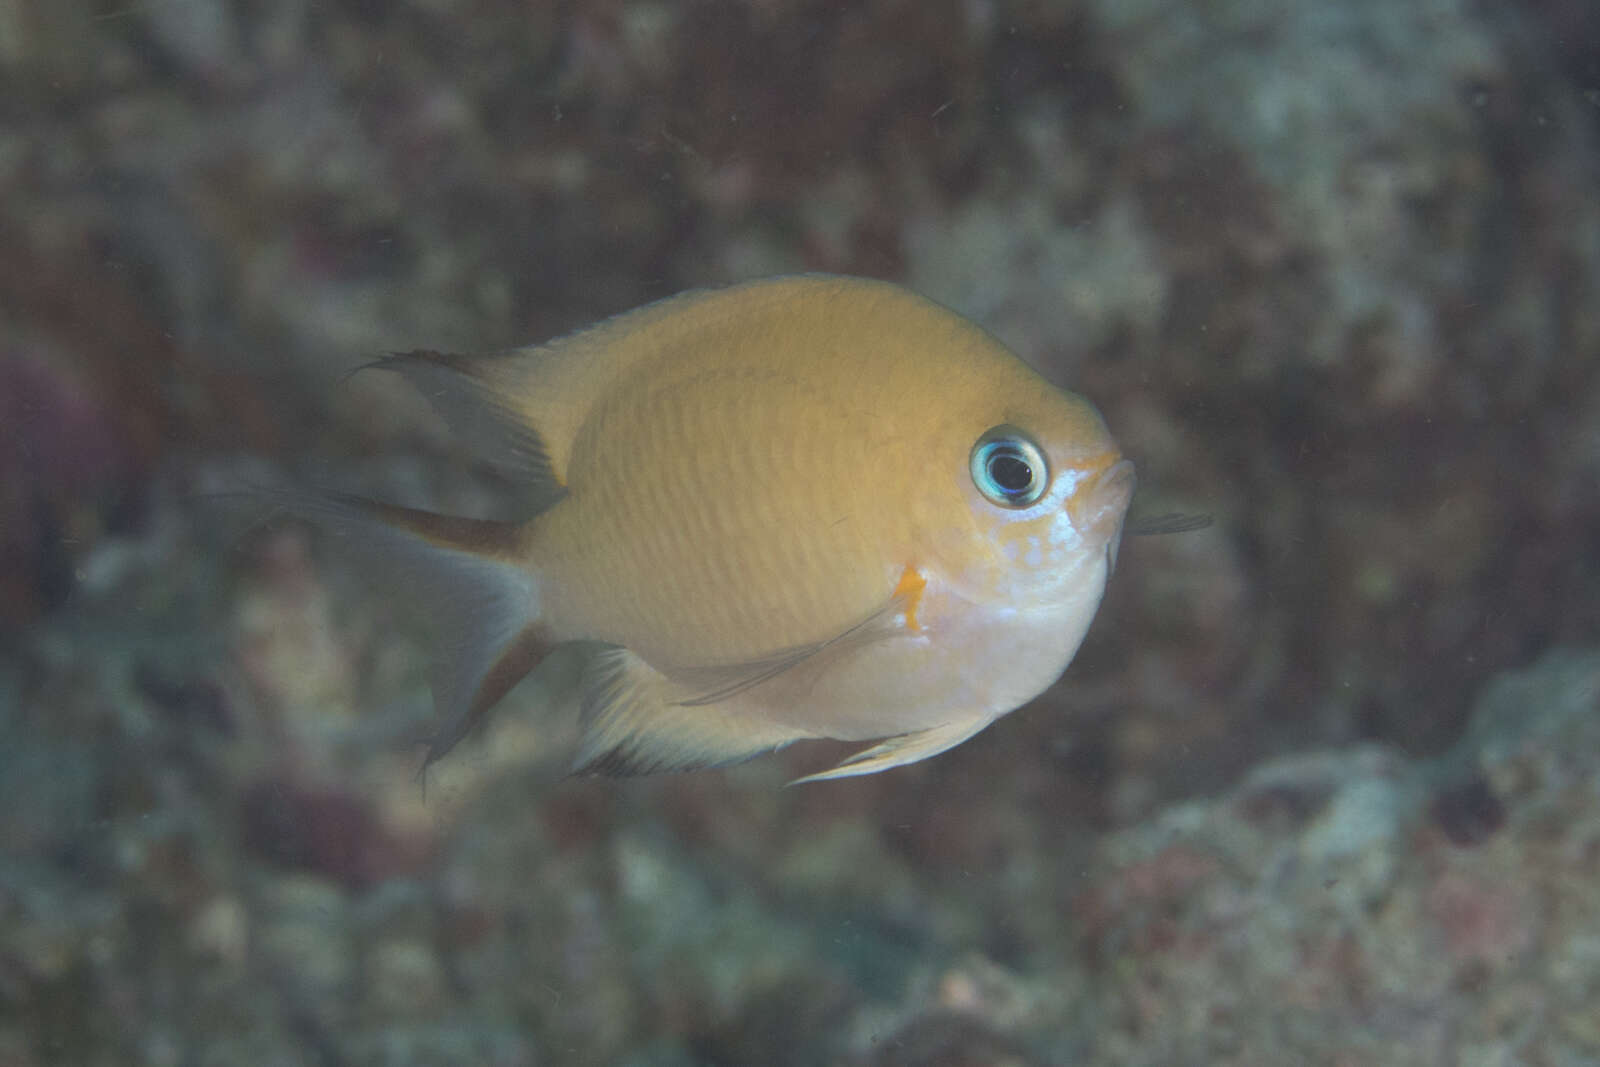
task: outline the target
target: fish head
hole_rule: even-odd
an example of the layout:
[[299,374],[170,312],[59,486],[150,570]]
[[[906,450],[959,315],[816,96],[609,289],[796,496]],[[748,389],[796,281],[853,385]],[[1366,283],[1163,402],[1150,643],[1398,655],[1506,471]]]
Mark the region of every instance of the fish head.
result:
[[1092,610],[1114,565],[1124,520],[1136,483],[1133,464],[1122,455],[1097,411],[1082,397],[1049,387],[1026,398],[963,420],[967,444],[964,468],[959,473],[965,515],[950,529],[960,531],[959,539],[947,541],[946,565],[969,599],[1024,609],[1081,600]]

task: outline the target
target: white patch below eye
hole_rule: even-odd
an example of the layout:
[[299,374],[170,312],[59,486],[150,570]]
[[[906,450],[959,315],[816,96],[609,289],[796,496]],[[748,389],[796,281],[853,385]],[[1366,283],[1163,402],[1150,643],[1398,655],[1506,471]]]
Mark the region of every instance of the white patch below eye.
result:
[[1068,501],[1074,495],[1080,482],[1084,480],[1088,472],[1071,468],[1068,468],[1059,472],[1056,477],[1057,481],[1053,495]]
[[1063,507],[1052,516],[1047,534],[1047,539],[1053,551],[1057,553],[1072,549],[1081,538],[1072,523],[1068,512]]

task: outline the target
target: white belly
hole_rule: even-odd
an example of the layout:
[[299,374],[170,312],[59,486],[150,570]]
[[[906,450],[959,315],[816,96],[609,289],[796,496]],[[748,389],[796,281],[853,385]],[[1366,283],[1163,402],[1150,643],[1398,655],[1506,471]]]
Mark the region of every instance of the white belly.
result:
[[830,659],[825,652],[814,670],[801,666],[737,697],[744,712],[794,729],[806,736],[865,741],[959,721],[992,720],[1031,700],[1061,676],[1080,645],[1102,597],[1107,568],[1101,563],[1085,567],[1061,601],[1025,610],[974,603],[959,597],[931,576],[917,609],[922,631],[891,635]]

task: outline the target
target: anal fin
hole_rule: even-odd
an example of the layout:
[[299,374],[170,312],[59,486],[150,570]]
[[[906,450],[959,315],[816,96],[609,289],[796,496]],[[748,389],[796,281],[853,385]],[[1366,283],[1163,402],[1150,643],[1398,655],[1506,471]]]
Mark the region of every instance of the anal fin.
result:
[[581,719],[582,734],[573,768],[573,774],[637,775],[724,766],[770,751],[805,736],[791,728],[735,713],[722,704],[681,703],[674,700],[676,685],[628,649],[612,646],[596,651],[584,671]]
[[989,725],[993,719],[987,717],[959,721],[893,737],[848,758],[833,769],[801,777],[788,784],[793,785],[876,773],[895,767],[917,762],[943,752],[965,741]]

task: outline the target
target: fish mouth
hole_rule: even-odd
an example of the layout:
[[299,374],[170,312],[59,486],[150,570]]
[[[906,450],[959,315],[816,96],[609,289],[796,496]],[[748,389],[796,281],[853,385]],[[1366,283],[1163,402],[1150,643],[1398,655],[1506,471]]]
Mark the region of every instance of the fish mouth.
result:
[[1080,480],[1066,502],[1066,509],[1074,527],[1088,544],[1115,546],[1119,540],[1124,519],[1136,486],[1135,466],[1115,452],[1108,452],[1077,467]]

